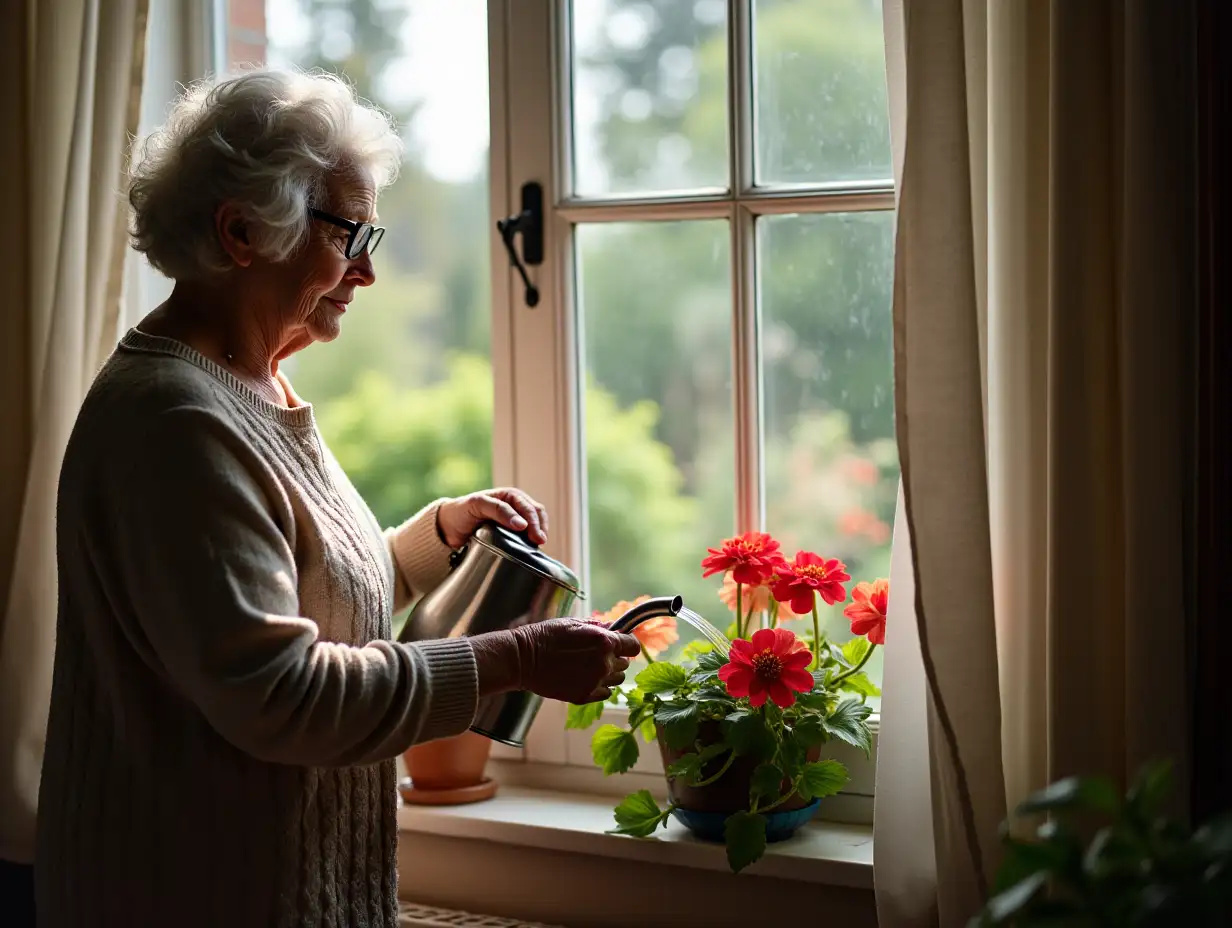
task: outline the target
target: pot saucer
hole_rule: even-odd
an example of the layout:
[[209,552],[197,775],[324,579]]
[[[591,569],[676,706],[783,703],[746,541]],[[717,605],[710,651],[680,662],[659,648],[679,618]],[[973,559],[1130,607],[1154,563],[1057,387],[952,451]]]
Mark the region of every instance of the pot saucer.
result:
[[413,805],[458,805],[479,802],[492,798],[497,793],[498,783],[493,779],[486,777],[478,783],[470,786],[437,790],[415,789],[412,780],[408,777],[401,780],[398,785],[399,792],[404,802]]
[[[772,811],[765,814],[767,844],[788,839],[815,815],[820,805],[820,800],[813,800],[810,804],[800,809],[788,811]],[[702,812],[675,807],[671,814],[696,836],[706,841],[723,842],[726,818],[732,813]]]

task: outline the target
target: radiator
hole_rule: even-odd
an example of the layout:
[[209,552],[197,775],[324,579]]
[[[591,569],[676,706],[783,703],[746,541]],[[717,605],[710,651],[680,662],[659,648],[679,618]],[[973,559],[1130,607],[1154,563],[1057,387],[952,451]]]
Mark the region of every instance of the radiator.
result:
[[503,917],[476,914],[409,903],[401,903],[399,911],[399,928],[563,928],[563,926],[554,926]]

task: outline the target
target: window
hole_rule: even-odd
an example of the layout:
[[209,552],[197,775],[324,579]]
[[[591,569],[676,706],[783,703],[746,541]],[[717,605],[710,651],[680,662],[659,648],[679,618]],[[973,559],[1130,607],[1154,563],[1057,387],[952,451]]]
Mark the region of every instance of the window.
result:
[[[556,553],[583,565],[593,609],[641,594],[680,593],[693,608],[725,627],[729,614],[698,567],[706,547],[737,531],[758,528],[774,533],[789,551],[806,548],[844,559],[856,581],[886,576],[898,473],[892,401],[891,293],[894,202],[880,0],[507,0],[490,3],[495,54],[505,80],[509,152],[503,180],[507,212],[515,212],[522,183],[542,182],[548,204],[545,261],[529,270],[543,298],[531,309],[510,270],[503,293],[513,344],[511,359],[518,400],[513,428],[518,478],[549,498],[567,535]],[[589,765],[588,736],[560,738],[560,716],[545,708],[530,757]],[[838,609],[826,629],[836,641],[850,637]]]
[[[715,579],[700,579],[704,548],[739,530],[762,527],[780,538],[790,554],[799,546],[844,559],[857,580],[886,576],[898,472],[893,430],[890,317],[894,207],[880,0],[229,0],[225,46],[231,63],[264,59],[343,71],[368,96],[402,119],[409,143],[405,173],[379,205],[388,237],[377,259],[379,283],[363,294],[339,341],[295,358],[296,386],[319,405],[322,430],[378,515],[391,522],[431,497],[516,482],[547,504],[554,520],[550,553],[582,569],[589,595],[585,611],[644,594],[677,594],[717,624],[728,624]],[[518,213],[527,182],[544,187],[545,260],[526,269],[542,297],[532,308],[495,232],[494,220]],[[544,705],[523,757],[536,762],[590,766],[589,734],[564,732],[563,705]],[[872,768],[852,763],[853,793],[871,793]],[[838,641],[848,636],[841,617],[826,629]],[[654,770],[653,752],[643,751],[642,768]]]

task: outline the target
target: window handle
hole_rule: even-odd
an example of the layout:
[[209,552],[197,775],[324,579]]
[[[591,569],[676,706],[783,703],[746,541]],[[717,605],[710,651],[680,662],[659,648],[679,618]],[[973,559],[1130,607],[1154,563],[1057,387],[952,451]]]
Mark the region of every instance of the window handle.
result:
[[[525,301],[529,307],[535,307],[539,301],[539,291],[530,281],[524,265],[539,266],[543,261],[544,250],[543,237],[543,188],[538,182],[528,182],[521,187],[522,210],[519,214],[497,221],[497,227],[509,256],[510,261],[517,270],[525,286]],[[522,256],[520,260],[514,245],[514,236],[520,233],[522,238]]]

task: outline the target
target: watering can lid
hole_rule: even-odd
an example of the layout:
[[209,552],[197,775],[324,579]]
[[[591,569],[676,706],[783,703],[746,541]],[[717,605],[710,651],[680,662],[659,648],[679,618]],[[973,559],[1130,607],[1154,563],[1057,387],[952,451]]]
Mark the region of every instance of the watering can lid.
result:
[[577,575],[565,565],[542,552],[537,545],[530,541],[526,531],[514,532],[494,522],[483,522],[473,535],[473,540],[502,556],[519,564],[539,574],[574,593],[580,599],[586,599]]

